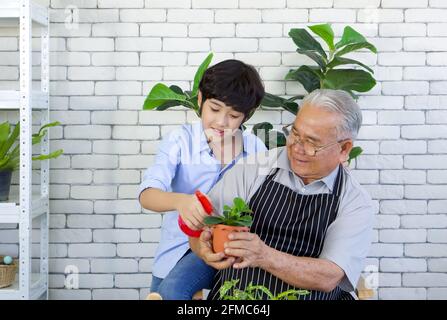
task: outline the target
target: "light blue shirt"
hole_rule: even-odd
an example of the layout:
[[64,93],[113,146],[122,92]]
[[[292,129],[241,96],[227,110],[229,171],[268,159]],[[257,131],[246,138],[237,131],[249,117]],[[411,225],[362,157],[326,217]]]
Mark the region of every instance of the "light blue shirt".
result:
[[[186,124],[166,136],[160,143],[159,151],[154,160],[154,164],[145,171],[140,188],[140,193],[147,188],[157,188],[164,191],[191,194],[198,190],[206,194],[235,163],[241,158],[254,153],[267,151],[264,143],[253,134],[247,131],[243,131],[243,152],[230,163],[222,167],[220,161],[214,157],[206,139],[201,121],[191,124]],[[161,230],[161,240],[156,252],[152,272],[154,276],[164,279],[171,270],[189,248],[188,237],[178,228],[178,211],[172,211],[164,214]]]

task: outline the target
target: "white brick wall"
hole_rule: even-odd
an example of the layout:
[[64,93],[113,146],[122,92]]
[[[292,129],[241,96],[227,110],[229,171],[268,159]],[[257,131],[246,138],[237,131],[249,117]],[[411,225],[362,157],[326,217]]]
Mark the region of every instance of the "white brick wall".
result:
[[[151,87],[159,81],[189,89],[195,70],[210,50],[215,53],[215,62],[230,58],[241,59],[257,67],[269,92],[285,95],[304,93],[302,86],[281,80],[289,69],[311,61],[295,53],[296,47],[287,34],[290,28],[331,21],[337,37],[341,36],[343,28],[348,24],[365,34],[378,48],[378,56],[366,52],[353,55],[374,68],[378,86],[360,98],[359,103],[364,112],[364,124],[356,144],[364,147],[364,154],[353,164],[354,174],[376,200],[377,208],[374,242],[367,262],[378,266],[380,273],[377,299],[447,299],[447,293],[447,107],[447,5],[445,0],[153,0],[41,0],[51,8],[51,91],[52,119],[62,121],[63,127],[52,130],[52,149],[64,148],[66,154],[51,163],[50,299],[143,299],[148,292],[154,253],[160,237],[161,214],[142,212],[136,198],[143,170],[152,163],[161,136],[184,123],[198,118],[181,107],[168,112],[143,112],[140,107]],[[0,85],[13,83],[18,77],[17,35],[0,30]],[[261,110],[249,122],[269,121],[279,126],[294,119],[289,113],[276,110]],[[64,290],[64,270],[67,265],[76,265],[80,272],[80,290]],[[0,252],[17,255],[16,234],[10,230],[0,230]],[[77,28],[65,28],[66,8],[72,5],[80,9]],[[39,41],[33,41],[34,50],[40,50]],[[35,67],[35,79],[40,71]],[[8,113],[7,119],[17,119]]]

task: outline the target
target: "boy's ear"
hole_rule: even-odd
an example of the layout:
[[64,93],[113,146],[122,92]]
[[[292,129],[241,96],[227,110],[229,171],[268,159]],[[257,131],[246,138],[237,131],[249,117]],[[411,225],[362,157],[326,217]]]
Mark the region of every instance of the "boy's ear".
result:
[[198,103],[199,109],[202,103],[202,94],[200,90],[198,90]]

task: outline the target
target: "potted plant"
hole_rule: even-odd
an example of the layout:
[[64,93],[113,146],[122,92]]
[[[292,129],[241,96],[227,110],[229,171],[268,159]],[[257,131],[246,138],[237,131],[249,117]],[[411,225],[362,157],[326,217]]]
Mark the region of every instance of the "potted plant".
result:
[[[20,129],[20,123],[17,123],[11,133],[11,126],[9,122],[0,123],[0,201],[8,201],[11,182],[12,171],[19,169],[20,157],[20,145],[17,138],[19,137]],[[37,133],[32,135],[32,145],[39,144],[47,132],[47,128],[59,125],[61,124],[58,122],[52,122],[41,127]],[[40,155],[32,157],[32,160],[42,160],[55,158],[62,154],[64,150],[60,149],[46,155]]]
[[291,289],[274,295],[269,289],[264,286],[260,285],[254,285],[251,283],[243,290],[237,289],[236,286],[240,279],[235,279],[237,280],[225,281],[219,290],[220,299],[225,300],[263,300],[263,295],[267,297],[267,300],[299,300],[299,296],[308,295],[310,291],[304,290],[299,290]]
[[236,197],[233,201],[233,206],[231,207],[227,205],[224,206],[223,216],[209,216],[204,219],[204,223],[207,225],[212,226],[213,232],[213,249],[215,253],[222,252],[224,251],[224,243],[229,241],[228,236],[232,231],[241,232],[248,231],[252,223],[252,211],[242,198]]
[[[290,70],[284,80],[298,81],[308,93],[318,89],[338,89],[346,91],[356,98],[356,92],[369,92],[377,83],[372,75],[374,71],[363,63],[356,60],[344,57],[345,55],[362,49],[366,49],[377,54],[375,46],[368,42],[365,37],[349,26],[345,26],[341,39],[335,43],[334,31],[329,23],[309,26],[310,31],[319,37],[327,46],[327,50],[306,30],[302,28],[291,28],[288,34],[297,46],[297,53],[306,55],[315,62],[315,65],[303,65],[296,69]],[[294,114],[298,112],[299,106],[295,101],[305,96],[301,95],[286,98],[266,93],[261,105],[269,107],[280,107]],[[268,134],[260,135],[260,138],[265,137],[264,142],[269,149],[285,145],[285,136],[280,132],[271,135],[273,127],[269,122],[257,123],[253,128],[254,132],[260,129]],[[348,163],[362,153],[362,149],[357,146],[352,149],[349,156]],[[346,68],[355,64],[361,68]]]

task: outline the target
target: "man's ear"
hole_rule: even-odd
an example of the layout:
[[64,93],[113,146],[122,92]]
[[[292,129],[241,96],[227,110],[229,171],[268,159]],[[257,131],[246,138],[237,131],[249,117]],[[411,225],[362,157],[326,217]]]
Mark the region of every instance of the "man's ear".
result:
[[348,160],[349,156],[350,153],[353,147],[353,141],[350,139],[348,139],[340,143],[342,149],[340,155],[340,162],[342,163]]

